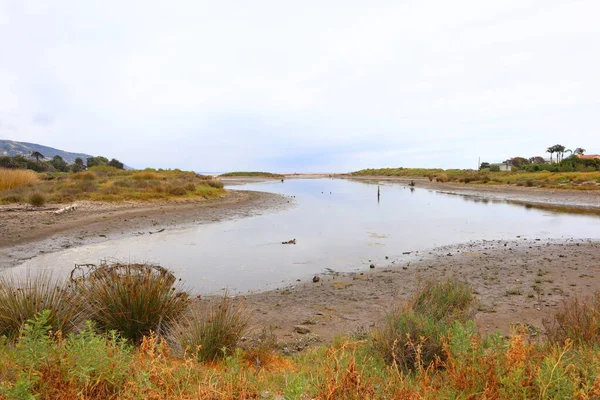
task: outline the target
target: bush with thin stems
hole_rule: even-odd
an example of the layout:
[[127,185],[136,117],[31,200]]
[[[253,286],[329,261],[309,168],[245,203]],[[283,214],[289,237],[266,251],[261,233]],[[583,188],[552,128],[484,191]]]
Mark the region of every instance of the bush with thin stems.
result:
[[108,331],[115,330],[123,337],[135,343],[139,343],[144,335],[149,335],[152,331],[159,335],[166,332],[172,324],[179,320],[187,308],[190,301],[188,293],[182,290],[182,286],[171,272],[161,267],[147,264],[116,264],[102,265],[88,275],[76,281],[85,300],[90,305],[90,319],[96,323],[99,328]]
[[570,340],[578,344],[589,344],[596,345],[600,344],[600,292],[595,292],[592,297],[580,298],[576,298],[564,302],[557,312],[549,319],[544,319],[543,322],[548,340],[553,343],[563,344]]
[[205,302],[191,308],[187,316],[180,322],[174,325],[170,331],[169,340],[176,353],[191,356],[200,361],[212,361],[223,357],[232,352],[248,328],[250,315],[242,304],[235,304],[234,300],[225,295],[221,299]]
[[45,310],[49,310],[48,324],[53,331],[61,331],[66,334],[77,330],[83,323],[86,317],[86,305],[76,290],[66,282],[52,278],[49,273],[43,272],[33,275],[28,273],[22,278],[9,273],[0,274],[0,336],[6,336],[11,339],[16,338],[24,325],[38,314]]

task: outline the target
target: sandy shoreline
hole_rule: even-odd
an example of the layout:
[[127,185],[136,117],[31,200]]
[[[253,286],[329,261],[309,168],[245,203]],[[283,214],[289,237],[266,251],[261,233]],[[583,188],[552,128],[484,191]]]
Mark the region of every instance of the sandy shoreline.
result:
[[232,190],[223,198],[199,201],[161,202],[139,203],[135,202],[121,203],[79,202],[75,211],[58,215],[54,213],[54,206],[47,210],[26,211],[24,206],[22,211],[4,211],[0,206],[0,269],[14,266],[37,255],[61,250],[67,248],[143,234],[153,234],[163,230],[178,229],[208,223],[241,218],[284,209],[292,205],[293,201],[282,196],[270,193]]
[[[257,326],[270,326],[280,340],[288,344],[291,351],[303,346],[306,341],[329,341],[338,334],[365,331],[383,322],[387,311],[404,301],[408,300],[418,286],[426,280],[441,280],[451,277],[466,281],[474,288],[479,304],[475,320],[483,334],[498,331],[509,334],[512,325],[524,323],[543,332],[543,318],[550,318],[564,300],[576,296],[587,296],[600,289],[600,242],[585,239],[559,240],[544,240],[524,237],[509,241],[483,241],[437,248],[431,251],[415,252],[400,259],[373,260],[376,268],[360,272],[319,275],[319,283],[307,282],[277,290],[246,296],[245,303],[254,313]],[[308,338],[293,331],[295,325],[306,325],[314,336]]]
[[600,192],[592,191],[565,189],[553,189],[533,187],[523,187],[512,185],[487,185],[431,182],[426,178],[386,177],[363,177],[344,175],[337,176],[337,178],[376,182],[393,182],[408,184],[414,180],[415,187],[433,190],[443,193],[461,195],[491,201],[505,202],[542,207],[543,208],[554,206],[560,211],[583,212],[587,211],[600,214]]

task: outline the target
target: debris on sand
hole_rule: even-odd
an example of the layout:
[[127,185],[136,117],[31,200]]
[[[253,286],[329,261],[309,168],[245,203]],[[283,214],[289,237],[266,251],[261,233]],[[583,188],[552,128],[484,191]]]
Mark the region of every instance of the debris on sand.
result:
[[297,325],[295,326],[294,327],[294,331],[300,334],[307,334],[311,332],[309,328],[305,326],[301,325]]
[[67,206],[59,209],[59,210],[54,211],[54,214],[58,215],[72,211],[74,211],[77,207],[76,203],[71,205]]
[[287,241],[282,242],[282,244],[291,244],[295,245],[296,244],[296,240],[294,237],[294,239]]

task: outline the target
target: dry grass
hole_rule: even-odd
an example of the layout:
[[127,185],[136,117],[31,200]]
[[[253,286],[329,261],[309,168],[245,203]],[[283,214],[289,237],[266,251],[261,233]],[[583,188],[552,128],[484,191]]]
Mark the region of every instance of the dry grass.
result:
[[27,170],[0,169],[0,192],[11,189],[21,186],[34,184],[39,181],[39,177],[37,173],[33,171]]
[[84,172],[79,172],[71,174],[70,179],[75,180],[87,180],[89,181],[94,180],[98,177],[97,176],[94,172],[88,171],[82,171]]
[[[406,373],[373,350],[371,339],[355,341],[342,336],[329,345],[311,349],[293,356],[285,357],[273,353],[271,340],[265,339],[267,349],[236,349],[220,359],[201,362],[195,355],[181,356],[175,355],[166,341],[151,333],[143,337],[135,347],[128,344],[113,333],[98,333],[96,327],[89,323],[80,331],[64,336],[49,329],[50,312],[41,312],[24,326],[16,342],[0,341],[0,398],[121,399],[278,399],[315,399],[326,400],[367,399],[594,399],[600,398],[600,349],[595,342],[566,340],[554,342],[531,342],[524,329],[516,329],[508,339],[499,333],[482,338],[472,321],[451,320],[452,310],[451,303],[464,310],[465,298],[458,289],[454,296],[449,288],[432,285],[415,295],[411,304],[426,315],[441,315],[446,328],[441,334],[434,362],[426,362],[424,346],[414,345],[414,367]],[[582,302],[570,304],[586,314],[595,307],[590,300],[586,309]],[[441,296],[443,292],[450,293],[454,299],[448,303]],[[432,304],[442,304],[441,310],[435,310]],[[562,321],[581,321],[570,317]],[[428,338],[424,336],[417,340],[422,342]]]
[[[177,200],[218,198],[225,194],[222,182],[209,176],[200,175],[195,173],[176,170],[158,171],[151,170],[141,171],[126,171],[104,166],[94,167],[87,171],[75,173],[48,173],[43,175],[43,179],[39,180],[34,172],[24,171],[28,175],[32,174],[37,178],[33,184],[16,187],[0,192],[0,202],[5,204],[23,202],[36,192],[43,195],[48,203],[66,203],[81,200],[104,201],[128,201]],[[15,171],[9,170],[9,174]]]

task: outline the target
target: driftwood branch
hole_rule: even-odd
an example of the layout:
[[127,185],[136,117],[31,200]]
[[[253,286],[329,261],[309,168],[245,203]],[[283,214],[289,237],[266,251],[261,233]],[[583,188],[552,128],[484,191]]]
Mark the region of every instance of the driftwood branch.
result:
[[58,207],[40,207],[34,208],[36,207],[24,207],[26,208],[20,207],[12,207],[8,208],[0,208],[0,212],[12,212],[25,211],[29,212],[36,211],[47,211],[58,210]]

